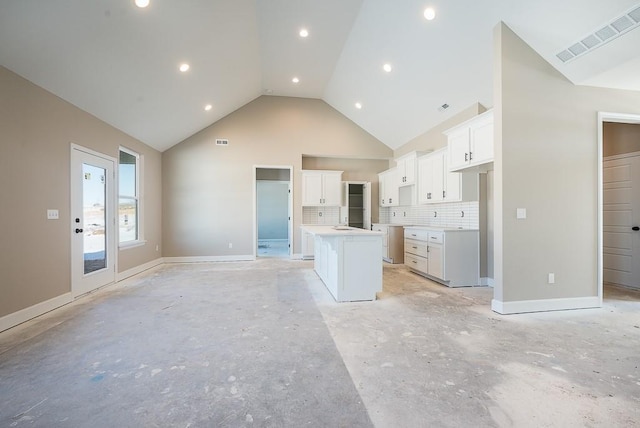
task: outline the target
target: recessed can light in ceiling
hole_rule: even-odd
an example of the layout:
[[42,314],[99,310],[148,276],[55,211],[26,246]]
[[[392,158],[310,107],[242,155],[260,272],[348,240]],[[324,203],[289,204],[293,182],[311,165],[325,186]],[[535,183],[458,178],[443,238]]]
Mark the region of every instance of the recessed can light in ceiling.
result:
[[144,8],[148,6],[150,2],[150,0],[135,0],[135,5],[140,8]]
[[309,33],[307,29],[303,28],[299,31],[299,33],[300,37],[304,38],[308,37]]
[[388,73],[392,71],[392,67],[391,64],[387,63],[386,62],[383,66],[383,70]]
[[356,108],[358,109],[362,109],[362,104],[360,102],[356,102],[355,105]]
[[293,83],[296,84],[300,82],[298,81],[300,81],[298,77],[293,77],[292,80]]
[[206,106],[205,104],[204,110],[206,111],[210,111],[212,109],[212,105],[211,104],[207,104]]
[[189,64],[185,63],[181,63],[183,64],[180,64],[179,69],[181,72],[185,72],[189,70],[190,68]]
[[433,8],[429,7],[424,10],[424,15],[425,19],[429,20],[429,21],[434,19],[435,17],[435,11]]

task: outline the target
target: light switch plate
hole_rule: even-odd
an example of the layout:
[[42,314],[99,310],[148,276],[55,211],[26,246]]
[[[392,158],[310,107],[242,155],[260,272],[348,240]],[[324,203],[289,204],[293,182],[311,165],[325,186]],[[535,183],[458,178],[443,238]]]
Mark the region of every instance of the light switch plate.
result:
[[58,219],[59,219],[59,211],[56,209],[48,209],[47,212],[47,219],[51,220]]
[[516,217],[518,219],[526,219],[526,208],[517,208]]

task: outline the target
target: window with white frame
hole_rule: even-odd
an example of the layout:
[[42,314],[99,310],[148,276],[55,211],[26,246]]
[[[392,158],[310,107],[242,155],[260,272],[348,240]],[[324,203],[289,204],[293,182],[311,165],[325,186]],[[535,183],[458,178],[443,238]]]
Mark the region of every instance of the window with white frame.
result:
[[137,243],[142,241],[141,214],[141,196],[140,175],[141,163],[139,154],[124,148],[120,148],[119,157],[119,205],[118,210],[119,232],[119,242],[121,246],[124,246]]

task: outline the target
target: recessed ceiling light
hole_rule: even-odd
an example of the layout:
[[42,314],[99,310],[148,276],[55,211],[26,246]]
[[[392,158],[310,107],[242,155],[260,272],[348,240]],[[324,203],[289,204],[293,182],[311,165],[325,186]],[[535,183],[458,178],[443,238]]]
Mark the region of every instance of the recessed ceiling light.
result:
[[212,105],[211,104],[207,104],[206,106],[205,104],[204,110],[206,111],[210,111],[212,109]]
[[424,14],[425,19],[429,20],[433,20],[435,17],[435,10],[432,8],[430,7],[425,9]]
[[309,33],[307,29],[303,28],[299,31],[299,33],[300,37],[304,38],[308,37]]
[[293,83],[295,84],[299,83],[299,78],[297,77],[293,77],[292,80]]
[[140,8],[144,8],[148,6],[150,2],[150,0],[135,0],[135,5]]
[[387,63],[386,62],[383,66],[383,70],[388,73],[389,72],[391,72],[392,68],[391,64]]
[[189,64],[185,63],[181,63],[183,64],[180,64],[179,69],[181,72],[185,72],[189,70],[190,68]]
[[362,104],[360,102],[356,102],[355,105],[356,108],[358,109],[362,109]]

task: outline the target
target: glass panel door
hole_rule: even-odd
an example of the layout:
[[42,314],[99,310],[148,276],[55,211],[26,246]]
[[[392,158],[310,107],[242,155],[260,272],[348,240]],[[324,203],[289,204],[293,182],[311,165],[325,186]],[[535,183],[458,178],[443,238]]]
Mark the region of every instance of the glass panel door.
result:
[[107,264],[106,241],[106,169],[83,163],[83,250],[84,274],[88,274],[106,268]]
[[115,211],[116,201],[114,193],[115,175],[114,177],[115,159],[72,145],[71,156],[71,223],[72,274],[72,293],[74,298],[115,281],[115,246],[116,236]]

